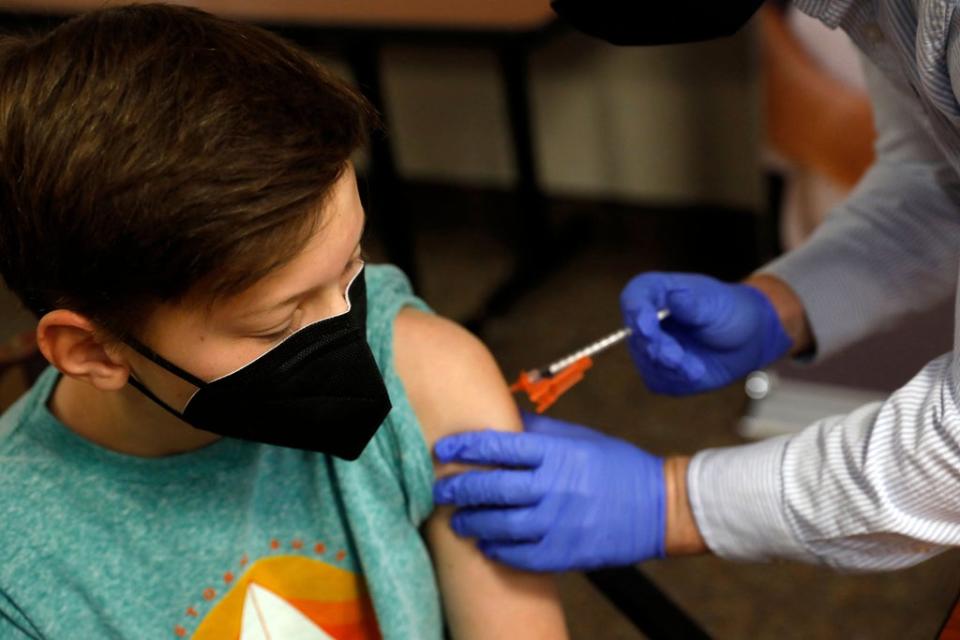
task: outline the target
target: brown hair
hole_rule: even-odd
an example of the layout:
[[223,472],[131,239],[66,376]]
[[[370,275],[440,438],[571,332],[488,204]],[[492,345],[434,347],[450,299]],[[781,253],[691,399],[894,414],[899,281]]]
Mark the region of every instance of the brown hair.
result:
[[176,301],[200,291],[213,297],[239,292],[298,254],[317,225],[322,202],[376,117],[361,95],[326,71],[310,54],[258,27],[225,20],[196,9],[148,3],[87,12],[42,35],[0,37],[0,272],[10,288],[38,315],[53,308],[68,308],[87,316],[121,340],[157,301]]

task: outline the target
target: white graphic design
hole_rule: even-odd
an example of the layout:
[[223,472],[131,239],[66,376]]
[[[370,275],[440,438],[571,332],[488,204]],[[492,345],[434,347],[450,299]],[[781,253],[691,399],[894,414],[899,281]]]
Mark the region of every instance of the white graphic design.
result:
[[240,640],[336,640],[314,623],[302,613],[277,594],[255,583],[250,583],[245,596],[242,617]]

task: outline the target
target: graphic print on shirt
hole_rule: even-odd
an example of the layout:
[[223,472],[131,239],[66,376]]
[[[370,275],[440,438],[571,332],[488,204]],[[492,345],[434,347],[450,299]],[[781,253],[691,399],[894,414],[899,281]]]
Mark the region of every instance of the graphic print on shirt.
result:
[[[216,605],[204,616],[191,637],[195,640],[219,640],[225,638],[236,638],[240,640],[380,640],[381,636],[372,604],[361,577],[355,573],[314,558],[283,555],[263,558],[254,562],[239,578],[230,581],[232,585]],[[178,627],[176,635],[186,635],[184,627]],[[196,611],[192,608],[187,615],[196,615]]]

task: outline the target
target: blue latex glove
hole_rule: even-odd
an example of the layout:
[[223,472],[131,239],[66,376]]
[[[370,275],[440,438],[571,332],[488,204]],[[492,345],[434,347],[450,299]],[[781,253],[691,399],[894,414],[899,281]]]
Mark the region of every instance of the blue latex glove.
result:
[[664,556],[665,510],[663,460],[622,441],[576,425],[527,413],[524,417],[526,434],[490,431],[474,432],[451,436],[438,441],[434,448],[439,461],[510,467],[502,470],[472,471],[437,481],[434,490],[435,502],[462,507],[453,515],[452,528],[461,536],[478,538],[481,551],[494,560],[528,571],[559,571],[623,565]]
[[[719,388],[771,363],[785,354],[792,345],[774,308],[764,293],[749,285],[725,283],[704,275],[650,272],[634,277],[621,293],[621,305],[626,325],[635,331],[629,341],[630,352],[649,389],[654,392],[672,395],[686,395]],[[661,323],[656,317],[659,309],[668,309],[671,315]]]

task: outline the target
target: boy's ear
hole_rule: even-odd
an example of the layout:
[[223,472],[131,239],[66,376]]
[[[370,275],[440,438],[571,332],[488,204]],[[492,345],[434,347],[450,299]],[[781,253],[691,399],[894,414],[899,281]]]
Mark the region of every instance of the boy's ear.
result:
[[59,309],[48,313],[40,319],[37,329],[37,340],[40,351],[49,362],[64,374],[86,382],[103,391],[117,391],[126,385],[129,375],[129,366],[117,350],[97,339],[94,325],[85,317],[69,310]]

